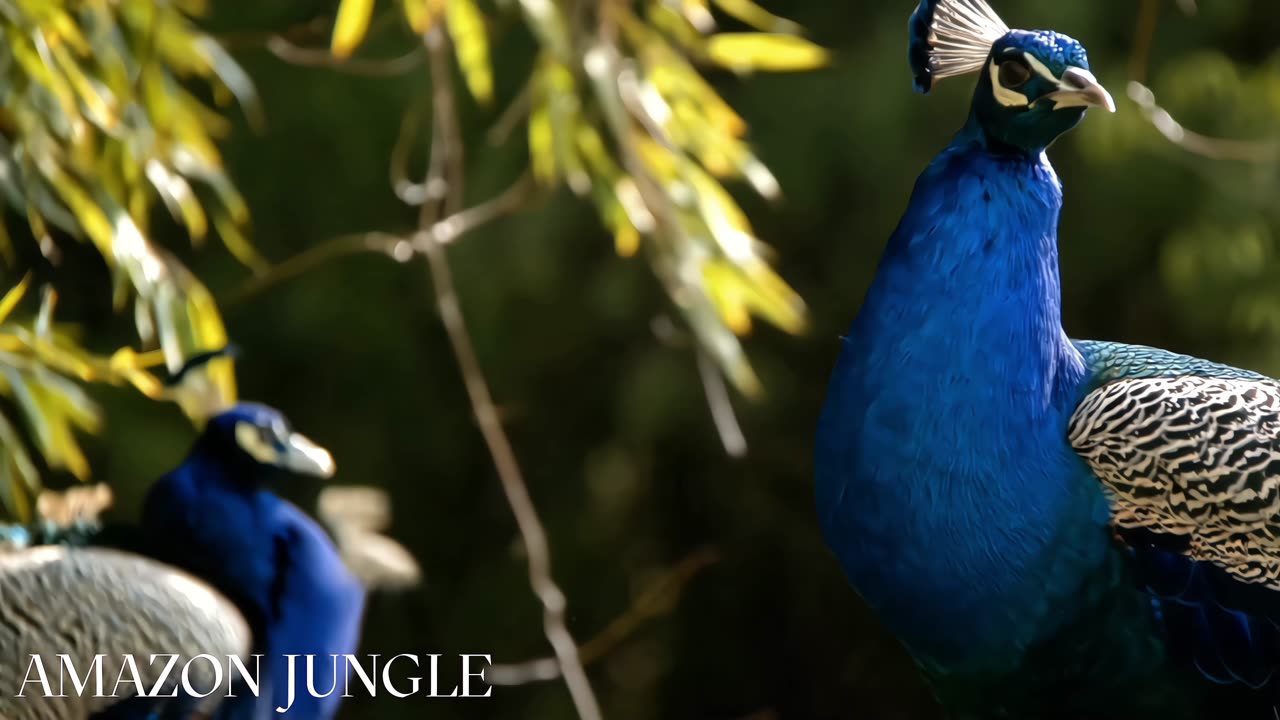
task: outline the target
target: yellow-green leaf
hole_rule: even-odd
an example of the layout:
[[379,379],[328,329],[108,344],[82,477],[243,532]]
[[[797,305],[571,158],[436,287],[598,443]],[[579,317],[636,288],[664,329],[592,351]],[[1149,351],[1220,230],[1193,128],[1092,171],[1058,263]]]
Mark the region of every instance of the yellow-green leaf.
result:
[[425,34],[434,24],[435,16],[433,5],[433,0],[400,0],[401,5],[406,21],[414,32],[419,35]]
[[0,300],[0,322],[6,320],[12,312],[21,301],[29,288],[33,277],[29,273],[15,286],[7,292]]
[[816,69],[828,64],[829,54],[827,50],[805,39],[791,35],[754,33],[722,33],[709,37],[706,44],[706,55],[710,60],[741,74],[756,71],[799,71]]
[[339,6],[331,41],[331,51],[334,56],[344,59],[350,57],[363,40],[368,30],[372,17],[375,4],[374,0],[343,0]]
[[557,176],[556,158],[553,147],[553,135],[550,108],[543,104],[535,107],[531,113],[528,125],[528,140],[532,170],[535,178],[540,182],[548,185],[553,184]]
[[490,64],[488,40],[484,17],[472,0],[446,0],[446,22],[453,42],[458,63],[471,94],[480,102],[487,103],[492,99],[493,87],[492,69]]

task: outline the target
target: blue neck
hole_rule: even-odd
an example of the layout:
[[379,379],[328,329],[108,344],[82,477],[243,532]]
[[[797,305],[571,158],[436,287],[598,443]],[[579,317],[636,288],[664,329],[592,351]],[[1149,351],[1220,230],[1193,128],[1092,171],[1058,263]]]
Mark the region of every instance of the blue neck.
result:
[[[983,667],[1011,663],[1045,626],[1045,598],[1074,591],[1080,572],[1064,571],[1064,564],[1096,564],[1105,548],[1105,505],[1065,440],[1065,422],[1078,397],[1085,374],[1082,359],[1062,330],[1056,240],[1062,192],[1044,155],[991,149],[972,122],[922,175],[849,336],[831,384],[818,438],[818,500],[826,538],[840,557],[853,584],[922,661],[936,667]],[[1064,534],[1098,532],[1099,544],[1084,543],[1091,557],[1064,557]]]

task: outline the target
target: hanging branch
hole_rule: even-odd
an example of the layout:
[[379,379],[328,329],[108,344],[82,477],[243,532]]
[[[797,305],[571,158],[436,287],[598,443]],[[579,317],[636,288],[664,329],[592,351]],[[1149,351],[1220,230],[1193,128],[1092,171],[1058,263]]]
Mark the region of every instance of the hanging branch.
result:
[[[1163,137],[1176,146],[1192,154],[1214,160],[1225,160],[1263,164],[1272,163],[1280,159],[1280,142],[1263,140],[1255,141],[1211,137],[1187,129],[1166,110],[1158,104],[1154,93],[1146,84],[1161,8],[1161,0],[1141,0],[1129,66],[1130,81],[1127,95],[1138,105],[1144,116]],[[1180,8],[1188,14],[1195,14],[1197,8],[1194,0],[1179,0]]]
[[[601,712],[578,652],[578,648],[565,622],[566,597],[552,577],[550,551],[546,533],[533,504],[511,443],[503,428],[458,301],[444,245],[440,242],[424,242],[437,307],[458,363],[472,408],[515,519],[527,554],[530,586],[542,605],[544,629],[580,720],[601,720]],[[446,194],[440,203],[424,203],[419,227],[428,238],[442,207],[445,214],[455,212],[462,199],[463,146],[459,133],[444,34],[437,27],[425,36],[432,76],[434,127],[426,188],[441,182]]]

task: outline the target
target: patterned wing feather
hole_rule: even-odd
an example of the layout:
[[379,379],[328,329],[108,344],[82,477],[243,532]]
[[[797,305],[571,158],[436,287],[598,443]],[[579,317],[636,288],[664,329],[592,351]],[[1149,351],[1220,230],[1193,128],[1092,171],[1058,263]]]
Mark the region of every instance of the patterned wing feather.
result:
[[1071,418],[1068,440],[1107,487],[1113,497],[1113,519],[1118,528],[1141,529],[1185,539],[1187,554],[1193,559],[1209,561],[1242,580],[1280,589],[1280,383],[1262,378],[1182,376],[1117,379],[1102,385],[1084,398]]
[[1169,651],[1224,691],[1238,685],[1267,690],[1245,696],[1229,694],[1217,699],[1243,705],[1223,708],[1223,717],[1275,718],[1275,676],[1280,663],[1280,539],[1280,383],[1256,373],[1144,346],[1081,341],[1076,344],[1091,372],[1092,386],[1070,420],[1069,439],[1111,496],[1114,523],[1130,554],[1135,581],[1149,594],[1156,617],[1164,626]]
[[[123,669],[123,656],[134,655],[142,686],[152,690],[165,661],[150,665],[151,654],[178,653],[180,669],[190,658],[202,653],[223,659],[231,655],[246,656],[250,642],[249,629],[233,605],[209,587],[182,572],[138,556],[109,549],[47,546],[0,552],[0,688],[0,717],[63,720],[88,717],[117,702],[127,702],[136,686],[127,682],[132,675]],[[96,655],[100,655],[105,695],[117,690],[121,697],[92,697],[95,688],[86,688],[83,698],[69,691],[66,697],[45,697],[30,684],[25,698],[12,697],[28,677],[33,655],[41,656],[52,683],[59,683],[59,652],[72,656],[77,672],[86,673]],[[191,664],[192,687],[209,688],[217,681],[208,662]],[[161,692],[176,690],[179,675],[176,671]],[[221,694],[214,692],[204,704],[217,704]],[[126,681],[121,687],[114,684],[123,674]]]

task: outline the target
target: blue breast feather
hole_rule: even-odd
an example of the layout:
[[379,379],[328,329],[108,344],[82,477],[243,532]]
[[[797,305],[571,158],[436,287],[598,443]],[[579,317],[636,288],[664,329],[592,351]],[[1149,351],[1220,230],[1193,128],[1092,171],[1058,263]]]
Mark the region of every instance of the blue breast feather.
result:
[[194,453],[181,467],[158,481],[148,497],[143,516],[143,526],[156,555],[209,581],[242,609],[255,635],[255,653],[262,653],[262,698],[243,695],[222,704],[217,718],[275,717],[270,709],[288,704],[284,654],[317,655],[315,689],[322,694],[336,685],[338,690],[329,698],[311,698],[305,686],[296,687],[293,709],[283,716],[319,720],[333,716],[340,701],[345,674],[334,675],[327,656],[357,652],[365,589],[346,569],[331,540],[315,522],[295,506],[265,490],[222,477],[224,469]]
[[975,134],[963,133],[921,175],[902,221],[891,237],[874,282],[849,333],[832,379],[819,430],[816,463],[818,504],[825,536],[863,596],[920,658],[951,667],[1013,665],[1040,634],[1061,624],[1054,603],[1079,591],[1083,567],[1098,567],[1109,546],[1106,498],[1066,442],[1062,429],[1080,395],[1086,372],[1079,354],[1061,333],[1055,229],[1062,196],[1056,178],[1045,159],[987,154]]
[[[1180,660],[1222,688],[1266,686],[1280,660],[1279,601],[1273,593],[1239,583],[1206,563],[1190,561],[1170,539],[1131,533],[1120,539],[1109,529],[1109,505],[1098,481],[1068,445],[1064,428],[1083,395],[1104,381],[1125,377],[1190,373],[1249,375],[1229,368],[1149,349],[1101,343],[1073,343],[1062,333],[1056,237],[1062,195],[1046,159],[988,153],[973,130],[967,130],[923,172],[847,339],[831,381],[817,436],[816,495],[824,536],[861,595],[931,675],[1010,677],[1038,662],[1045,678],[1081,673],[1080,682],[1114,689],[1111,706],[1118,717],[1183,717],[1193,692],[1166,659]],[[1269,693],[1241,701],[1239,717],[1269,717]],[[1028,702],[1045,702],[1029,678],[1018,676]]]

